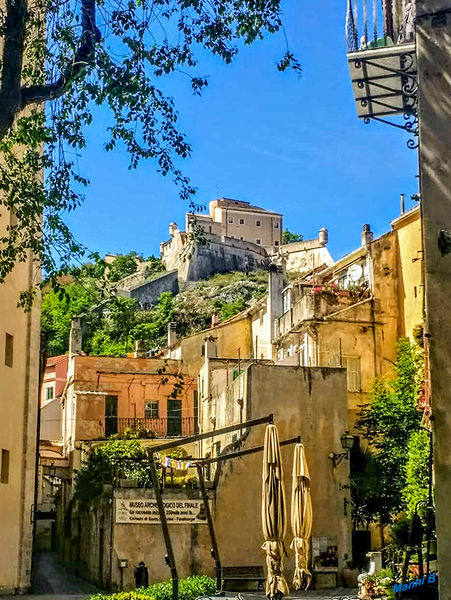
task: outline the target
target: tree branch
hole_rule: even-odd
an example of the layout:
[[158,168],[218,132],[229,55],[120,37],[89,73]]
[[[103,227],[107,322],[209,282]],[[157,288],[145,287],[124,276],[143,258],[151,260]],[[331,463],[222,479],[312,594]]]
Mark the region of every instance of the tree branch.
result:
[[72,61],[58,79],[54,82],[49,84],[22,88],[21,93],[21,108],[24,108],[28,104],[55,99],[63,95],[74,80],[85,71],[86,67],[93,62],[95,54],[95,46],[99,42],[101,37],[99,29],[96,26],[96,0],[82,0],[82,33],[80,45]]

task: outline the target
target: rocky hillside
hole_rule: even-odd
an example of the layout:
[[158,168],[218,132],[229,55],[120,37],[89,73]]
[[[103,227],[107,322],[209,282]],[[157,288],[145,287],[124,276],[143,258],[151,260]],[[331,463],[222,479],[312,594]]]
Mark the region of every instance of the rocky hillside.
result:
[[105,268],[100,262],[77,270],[71,283],[62,284],[59,290],[50,289],[44,294],[42,310],[42,329],[48,357],[67,352],[71,319],[77,315],[83,314],[85,330],[82,349],[89,354],[119,356],[133,351],[136,340],[143,340],[148,351],[156,351],[166,345],[168,322],[176,322],[177,336],[185,336],[209,327],[214,313],[218,315],[220,322],[230,318],[259,300],[267,291],[268,274],[264,270],[246,274],[239,272],[219,274],[193,285],[176,295],[166,292],[161,295],[157,304],[146,310],[140,310],[134,300],[115,296],[109,281],[107,286],[101,286],[102,279],[105,275]]

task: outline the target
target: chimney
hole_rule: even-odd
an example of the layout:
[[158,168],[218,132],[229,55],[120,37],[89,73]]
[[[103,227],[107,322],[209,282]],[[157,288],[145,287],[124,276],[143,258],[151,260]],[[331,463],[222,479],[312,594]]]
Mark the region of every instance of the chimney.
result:
[[404,214],[405,210],[405,197],[404,193],[401,193],[400,196],[400,205],[401,215]]
[[71,324],[70,334],[69,339],[69,356],[78,353],[82,350],[82,332],[81,323],[79,318],[73,318]]
[[319,232],[318,238],[320,245],[325,246],[328,242],[328,232],[327,228],[323,227],[322,227]]
[[219,316],[217,312],[216,311],[212,314],[211,325],[212,327],[216,327],[219,323]]
[[146,355],[146,350],[144,342],[141,340],[137,340],[135,343],[135,347],[134,358],[146,358],[147,354]]
[[169,322],[168,327],[168,347],[170,348],[174,346],[176,344],[177,340],[176,327],[177,323],[175,322]]
[[373,240],[373,232],[372,232],[369,224],[364,224],[361,236],[361,243],[362,247],[367,248],[368,248],[370,244]]
[[275,339],[275,321],[283,314],[283,304],[282,291],[284,287],[284,266],[282,261],[282,264],[271,263],[269,273],[268,305],[268,310],[272,331],[271,340]]

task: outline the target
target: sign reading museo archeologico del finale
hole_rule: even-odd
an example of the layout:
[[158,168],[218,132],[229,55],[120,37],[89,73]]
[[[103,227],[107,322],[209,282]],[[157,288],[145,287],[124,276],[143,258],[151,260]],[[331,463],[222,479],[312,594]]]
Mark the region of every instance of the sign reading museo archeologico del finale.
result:
[[[133,523],[160,524],[160,519],[157,504],[155,500],[145,500],[123,499],[118,498],[115,502],[116,507],[115,520],[118,524]],[[205,507],[201,499],[179,499],[168,499],[163,502],[168,523],[185,524],[201,524],[207,522]]]

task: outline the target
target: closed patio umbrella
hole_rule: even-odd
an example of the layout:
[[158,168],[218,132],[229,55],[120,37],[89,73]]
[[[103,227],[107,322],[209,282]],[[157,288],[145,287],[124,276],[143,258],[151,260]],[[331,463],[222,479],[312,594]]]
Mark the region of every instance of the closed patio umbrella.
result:
[[293,582],[295,589],[300,590],[305,584],[305,590],[309,587],[312,577],[308,567],[310,537],[311,533],[313,519],[310,486],[311,488],[309,472],[303,444],[296,444],[294,452],[292,482],[291,526],[294,538],[290,547],[295,550],[295,568]]
[[265,434],[265,439],[263,455],[262,492],[262,525],[265,542],[262,547],[266,552],[267,573],[266,590],[266,596],[271,599],[279,599],[288,594],[289,590],[287,583],[283,576],[283,555],[285,551],[283,542],[286,532],[285,499],[283,484],[283,474],[278,434],[277,429],[274,425],[268,425]]

